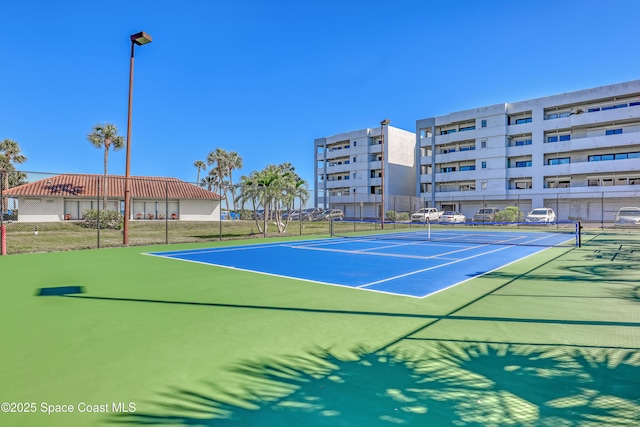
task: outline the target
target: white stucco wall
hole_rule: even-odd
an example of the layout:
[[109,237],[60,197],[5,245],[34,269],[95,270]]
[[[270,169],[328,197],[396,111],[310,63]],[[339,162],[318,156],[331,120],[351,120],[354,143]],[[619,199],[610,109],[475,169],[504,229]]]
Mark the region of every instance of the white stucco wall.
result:
[[29,197],[25,198],[18,198],[18,222],[55,222],[63,220],[64,202],[64,198],[40,197]]
[[[43,197],[20,197],[18,200],[18,222],[53,222],[64,221],[65,212],[65,198]],[[220,202],[216,200],[181,200],[179,203],[179,219],[187,221],[218,221],[220,217]],[[119,202],[109,200],[109,209],[117,209]],[[158,202],[164,207],[164,200]],[[135,218],[133,210],[131,219]],[[67,198],[66,200],[79,200]],[[73,219],[79,219],[74,215]],[[134,199],[134,204],[137,203]]]
[[214,200],[180,200],[180,220],[187,221],[218,221],[220,218],[220,201]]

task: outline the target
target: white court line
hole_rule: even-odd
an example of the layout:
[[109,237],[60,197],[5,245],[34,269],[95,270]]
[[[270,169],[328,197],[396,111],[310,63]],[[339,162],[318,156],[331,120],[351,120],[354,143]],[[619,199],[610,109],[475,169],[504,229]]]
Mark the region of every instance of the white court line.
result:
[[508,249],[514,246],[506,246],[494,250],[485,252],[464,258],[459,259],[446,263],[431,267],[395,276],[377,281],[362,285],[358,286],[358,288],[362,288],[385,282],[408,276],[443,267],[478,257]]
[[[340,253],[357,254],[377,256],[413,259],[433,259],[437,258],[444,259],[452,259],[444,256],[475,249],[485,247],[490,245],[482,245],[470,246],[430,256],[407,255],[399,254],[381,253],[369,252],[372,250],[384,249],[393,247],[397,247],[411,245],[410,243],[402,245],[396,245],[372,248],[364,250],[349,250],[313,247],[297,246],[291,246],[292,249],[296,249],[331,252]],[[462,259],[468,259],[467,257]]]
[[[266,272],[258,270],[254,270],[226,265],[180,258],[172,257],[174,256],[159,255],[151,253],[144,253],[147,255],[170,259],[183,262],[188,262],[210,266],[214,266],[227,269],[252,273],[265,275],[275,277],[296,280],[305,282],[346,288],[351,289],[360,290],[359,287],[342,284],[302,278],[297,276],[291,276]],[[363,289],[369,292],[375,292],[389,295],[416,298],[421,299],[425,296],[417,296],[411,295],[372,289]]]
[[[143,253],[147,255],[162,257],[170,257],[174,258],[178,255],[186,255],[203,254],[221,252],[227,252],[249,250],[270,248],[273,247],[289,247],[294,242],[288,241],[290,242],[280,242],[260,243],[248,245],[221,247],[205,248],[189,250],[155,252]],[[304,240],[299,242],[301,243],[305,242],[309,243],[322,242],[325,240]]]

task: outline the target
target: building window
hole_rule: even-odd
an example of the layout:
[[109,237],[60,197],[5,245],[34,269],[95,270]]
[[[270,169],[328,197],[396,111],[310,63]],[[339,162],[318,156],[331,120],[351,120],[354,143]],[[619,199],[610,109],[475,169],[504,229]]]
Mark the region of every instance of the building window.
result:
[[486,148],[487,146],[486,140],[482,140],[484,141],[481,141],[481,148]]
[[481,120],[481,127],[483,128],[487,127],[487,120]]
[[515,162],[515,166],[516,168],[525,167],[531,167],[532,165],[532,161],[530,160],[526,160],[528,161],[517,161]]
[[465,165],[467,166],[462,166],[460,167],[460,171],[471,171],[475,170],[475,165]]
[[588,156],[588,161],[591,162],[603,161],[612,160],[623,160],[627,159],[640,158],[640,152],[632,152],[630,153],[622,153],[610,154],[592,155]]
[[528,123],[532,122],[532,118],[530,117],[526,117],[528,118],[524,118],[516,119],[515,124],[521,124]]
[[456,167],[442,167],[441,169],[441,173],[447,173],[454,172],[456,171]]
[[515,146],[522,146],[531,145],[532,143],[532,139],[518,139],[520,140],[515,140],[513,144]]
[[532,183],[529,181],[518,181],[514,183],[514,189],[518,190],[527,189],[531,189],[532,187]]
[[607,135],[623,134],[622,133],[622,128],[617,128],[619,129],[607,129],[605,133]]
[[481,190],[486,190],[487,188],[487,182],[481,182]]
[[622,108],[628,107],[626,106],[629,104],[625,103],[621,103],[623,104],[619,104],[604,106],[603,105],[602,110],[608,110]]
[[570,164],[570,158],[568,157],[564,157],[566,158],[558,158],[548,159],[547,162],[548,165],[553,165]]
[[560,141],[567,141],[571,140],[571,135],[569,134],[562,134],[560,135],[553,135],[547,136],[546,142],[548,143],[552,143]]
[[486,161],[482,161],[481,166],[482,169],[485,169],[487,164],[486,165]]
[[357,145],[357,141],[353,141],[353,146],[356,147]]
[[356,158],[354,155],[353,159],[353,163],[356,163]]
[[559,179],[555,178],[557,179],[549,180],[547,181],[546,186],[548,188],[570,188],[570,179]]
[[565,112],[550,113],[545,115],[545,119],[555,119],[559,118],[568,117],[571,115],[570,111],[563,111]]
[[420,129],[420,136],[421,138],[430,137],[432,136],[431,129],[429,128],[424,128]]

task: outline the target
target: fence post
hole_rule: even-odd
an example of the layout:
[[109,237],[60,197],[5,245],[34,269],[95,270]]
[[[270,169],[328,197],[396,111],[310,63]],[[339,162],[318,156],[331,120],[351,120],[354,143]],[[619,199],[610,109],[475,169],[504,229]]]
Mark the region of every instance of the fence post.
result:
[[6,255],[6,228],[4,224],[4,196],[3,192],[4,182],[4,171],[0,170],[0,239],[1,243],[0,254],[2,256]]
[[97,208],[96,212],[97,218],[97,236],[96,234],[97,242],[97,247],[99,250],[100,246],[100,201],[101,203],[100,196],[101,191],[100,182],[100,178],[98,175],[97,180]]

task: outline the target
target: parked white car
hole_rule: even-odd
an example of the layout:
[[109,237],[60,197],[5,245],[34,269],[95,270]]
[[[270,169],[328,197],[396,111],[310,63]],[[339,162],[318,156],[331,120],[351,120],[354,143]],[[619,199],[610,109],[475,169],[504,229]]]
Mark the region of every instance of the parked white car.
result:
[[440,217],[439,222],[444,223],[465,223],[466,221],[466,217],[462,214],[460,212],[452,211],[444,211]]
[[552,209],[548,208],[534,208],[525,218],[525,223],[552,223],[556,221],[556,214]]
[[411,222],[436,222],[440,217],[441,212],[440,212],[435,208],[422,208],[417,211],[411,215]]
[[626,225],[640,225],[640,207],[622,207],[616,215],[614,223],[619,226]]

